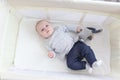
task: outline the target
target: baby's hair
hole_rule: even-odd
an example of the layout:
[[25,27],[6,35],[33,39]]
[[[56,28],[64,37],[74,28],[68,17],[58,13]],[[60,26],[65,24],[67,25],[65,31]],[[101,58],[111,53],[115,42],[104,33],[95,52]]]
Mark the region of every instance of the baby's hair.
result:
[[50,22],[46,19],[41,19],[43,20],[40,20],[37,22],[35,28],[37,32],[37,28],[38,24],[44,21]]

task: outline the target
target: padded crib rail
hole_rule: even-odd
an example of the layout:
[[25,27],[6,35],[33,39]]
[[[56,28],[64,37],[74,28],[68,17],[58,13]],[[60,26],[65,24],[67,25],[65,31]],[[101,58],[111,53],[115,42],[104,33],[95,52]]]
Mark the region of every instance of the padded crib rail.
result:
[[110,32],[110,36],[111,48],[111,53],[112,51],[111,58],[111,62],[112,70],[116,72],[120,73],[120,68],[119,70],[120,66],[120,20],[117,21],[111,24]]
[[5,23],[3,35],[2,42],[0,50],[0,72],[4,72],[9,69],[12,65],[14,57],[15,48],[17,35],[18,32],[19,22],[21,18],[21,16],[16,15],[12,9],[9,9],[7,15],[6,14],[7,18]]
[[[0,72],[1,71],[5,69],[3,68],[9,68],[12,64],[14,60],[15,51],[17,36],[18,34],[19,24],[22,18],[22,16],[27,16],[31,18],[32,17],[27,15],[30,14],[29,11],[28,12],[28,14],[22,15],[18,14],[18,12],[15,12],[17,11],[11,8],[9,11],[8,16],[7,14],[8,18],[6,24],[4,33],[3,44],[2,46],[0,56],[1,54],[0,59],[1,59],[0,63],[1,61],[0,66],[0,70],[1,68]],[[104,14],[105,15],[104,16],[108,16],[102,19],[106,21],[102,22],[103,24],[101,25],[111,24],[116,21],[118,20],[116,19],[115,19],[108,14]],[[47,12],[52,10],[56,11],[60,11],[56,8],[43,8],[43,11]],[[80,22],[82,22],[85,17],[90,15],[86,15],[90,12],[83,12],[81,16],[83,17],[80,18]],[[69,11],[73,12],[75,10],[69,10],[71,9],[67,10],[63,9],[61,10]],[[29,8],[25,8],[24,10],[23,8],[23,12],[26,10],[29,10]],[[103,15],[103,13],[101,12],[102,13],[98,13],[101,14]],[[48,16],[48,12],[47,15],[44,16]],[[35,9],[34,7],[33,9]],[[40,9],[41,11],[41,8]]]
[[[116,3],[101,2],[91,1],[93,2],[88,1],[88,2],[83,1],[75,2],[72,0],[63,0],[65,1],[61,0],[62,1],[58,0],[48,0],[50,1],[46,0],[48,1],[40,0],[26,0],[24,3],[24,0],[8,0],[8,3],[13,7],[17,9],[19,7],[50,7],[63,8],[74,9],[87,10],[91,11],[89,10],[101,12],[106,12],[107,14],[111,14],[108,16],[113,16],[119,19],[120,19],[120,4]],[[0,50],[0,72],[2,72],[10,67],[13,62],[15,53],[16,39],[17,39],[18,31],[19,27],[20,19],[22,19],[22,16],[18,15],[16,17],[16,13],[15,15],[14,10],[11,9],[8,14],[7,16],[8,16],[5,28],[3,40],[3,44]],[[111,28],[110,26],[111,31],[110,35],[111,39],[111,46],[113,47],[112,50],[112,58],[113,60],[112,65],[115,61],[116,64],[120,63],[119,60],[120,62],[119,58],[120,54],[120,40],[119,35],[120,37],[119,31],[120,33],[119,25],[120,27],[120,22],[118,19],[118,22],[111,23]],[[80,19],[84,18],[85,15],[82,15],[84,16]],[[120,65],[116,65],[119,66],[120,68]],[[117,70],[119,70],[118,67]],[[114,65],[113,67],[115,68]]]
[[7,0],[12,6],[16,8],[21,7],[46,7],[61,8],[68,8],[73,9],[86,10],[95,11],[102,12],[113,13],[120,14],[120,4],[115,2],[100,1],[90,0],[29,0],[23,1],[25,0],[18,0],[20,1],[16,0]]

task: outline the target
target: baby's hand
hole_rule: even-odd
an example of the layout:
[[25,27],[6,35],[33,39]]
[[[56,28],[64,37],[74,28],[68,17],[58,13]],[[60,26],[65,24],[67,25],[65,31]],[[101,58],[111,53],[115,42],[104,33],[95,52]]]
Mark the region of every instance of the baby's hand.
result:
[[79,27],[77,27],[77,33],[81,32],[83,30]]
[[54,52],[50,51],[48,54],[48,57],[53,58],[54,58],[55,55]]

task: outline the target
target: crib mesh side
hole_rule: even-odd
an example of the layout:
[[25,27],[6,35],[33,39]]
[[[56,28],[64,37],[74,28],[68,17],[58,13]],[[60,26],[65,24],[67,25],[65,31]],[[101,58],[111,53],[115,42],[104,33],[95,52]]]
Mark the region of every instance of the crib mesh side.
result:
[[[120,27],[120,21],[119,21],[112,23],[112,24],[110,28],[110,32],[111,44],[111,52],[112,50],[111,59],[111,66],[112,70],[116,71],[116,72],[120,73],[120,68],[119,70],[120,64],[120,36],[119,38],[120,34],[119,31],[120,33],[119,25]],[[12,40],[10,36],[6,36],[8,37],[6,40],[5,42],[4,40],[5,45],[8,46],[6,49],[3,50],[7,50],[3,53],[8,54],[13,54],[13,55],[10,56],[10,58],[12,58],[13,59],[8,59],[10,60],[6,59],[9,57],[6,56],[3,57],[3,58],[8,60],[8,61],[9,62],[6,62],[11,64],[13,61],[14,54],[14,52],[13,47],[10,46],[15,46],[15,44],[13,40],[17,40],[15,39]],[[7,26],[10,28],[8,29],[10,30],[6,30],[9,32],[10,31],[14,31],[9,35],[13,35],[15,37],[17,33],[17,32],[14,32],[15,29],[17,31],[18,30],[18,26],[17,28],[18,25],[15,25],[18,23],[14,16],[12,14],[12,18],[15,20],[13,22],[15,23],[9,23],[14,25]],[[119,12],[120,9],[118,5],[117,7],[115,6],[110,6],[107,4],[108,5],[106,9],[101,10],[101,6],[102,5],[99,5],[100,7],[97,8],[98,10],[106,12],[112,12],[110,13],[115,12]],[[15,0],[13,1],[11,0],[7,0],[13,2],[13,3],[15,2],[16,8],[18,5],[18,4],[21,5],[22,3],[22,5],[26,5],[27,3],[31,3],[31,5],[37,5],[33,2],[36,2],[33,0],[27,1],[23,3],[23,0],[19,1]],[[73,7],[69,6],[71,7],[69,8],[74,8],[81,9],[81,7],[79,7],[80,3],[76,5],[76,7],[74,7],[75,6],[74,4]],[[94,5],[90,7],[88,6],[87,6],[88,8],[86,9],[91,10],[97,9],[93,7]],[[46,4],[42,4],[40,0],[39,4],[37,1],[36,4],[37,2],[39,7],[40,6],[40,2],[43,6]],[[61,3],[63,6],[62,7],[66,7],[66,4],[62,2]],[[6,43],[6,42],[7,41],[11,41],[11,44]],[[11,27],[9,26],[14,26],[14,28],[12,29],[10,29]],[[82,3],[80,4],[83,4],[86,8],[86,5]],[[50,6],[52,5],[49,5],[50,3],[47,4]],[[68,1],[67,3],[69,4]],[[18,3],[17,5],[16,3]],[[103,8],[103,4],[102,6]],[[60,7],[62,6],[58,6]],[[9,34],[8,32],[7,34]],[[20,3],[21,1],[21,4]]]
[[3,73],[11,67],[13,62],[15,49],[16,42],[18,29],[19,25],[19,22],[21,18],[22,17],[15,14],[14,15],[14,11],[13,13],[12,10],[13,9],[9,10],[7,17],[9,17],[7,19],[3,36],[4,36],[3,39],[1,50],[0,55],[0,73]]
[[110,31],[110,35],[111,49],[111,54],[112,52],[111,57],[111,63],[112,71],[120,73],[120,68],[119,70],[120,66],[120,18],[119,20],[111,24]]

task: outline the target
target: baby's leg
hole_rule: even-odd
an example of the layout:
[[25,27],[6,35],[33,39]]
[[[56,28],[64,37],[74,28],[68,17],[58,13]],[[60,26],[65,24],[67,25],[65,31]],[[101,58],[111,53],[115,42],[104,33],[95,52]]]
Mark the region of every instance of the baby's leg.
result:
[[[85,44],[83,44],[84,48],[81,54],[83,54],[83,55],[91,67],[95,70],[96,68],[96,70],[100,68],[98,67],[101,67],[103,62],[101,61],[103,60],[97,60],[93,51],[90,47]],[[92,73],[91,69],[89,73]]]
[[84,58],[85,56],[85,58],[91,67],[92,67],[92,65],[96,60],[97,62],[97,60],[93,51],[89,46],[84,43],[83,42],[81,47],[83,47],[83,49],[81,53]]
[[67,65],[70,69],[75,70],[81,70],[86,69],[86,61],[80,61],[83,59],[80,55],[79,52],[80,54],[80,48],[79,50],[80,46],[79,48],[79,42],[76,42],[73,47],[70,51],[67,56]]

